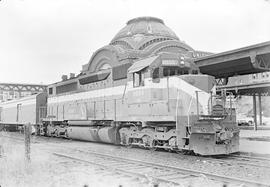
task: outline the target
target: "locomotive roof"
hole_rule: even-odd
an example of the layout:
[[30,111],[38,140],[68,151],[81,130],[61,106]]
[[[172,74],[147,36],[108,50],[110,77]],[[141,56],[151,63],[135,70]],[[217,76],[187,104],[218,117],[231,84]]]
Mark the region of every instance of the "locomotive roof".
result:
[[2,105],[14,103],[20,102],[28,100],[35,99],[38,95],[43,94],[45,93],[38,93],[36,94],[35,94],[28,96],[20,98],[7,101],[0,103],[0,107]]

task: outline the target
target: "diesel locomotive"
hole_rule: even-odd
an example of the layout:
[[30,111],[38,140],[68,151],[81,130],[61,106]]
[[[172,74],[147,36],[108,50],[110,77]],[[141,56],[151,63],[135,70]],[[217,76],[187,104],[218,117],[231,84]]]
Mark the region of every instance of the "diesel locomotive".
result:
[[[151,149],[162,149],[179,152],[192,152],[202,155],[210,155],[229,154],[239,151],[239,131],[236,121],[236,113],[230,102],[226,102],[226,92],[216,96],[215,89],[215,78],[211,76],[202,74],[194,62],[195,54],[193,49],[179,40],[177,36],[164,25],[163,21],[157,18],[143,17],[130,20],[125,27],[117,34],[109,45],[102,48],[93,54],[90,61],[77,76],[71,75],[69,79],[64,75],[62,81],[49,85],[46,94],[42,94],[38,98],[34,97],[33,106],[37,117],[31,122],[35,127],[36,133],[40,135],[62,137],[86,141],[99,142],[128,146],[136,146]],[[18,110],[22,110],[31,104],[23,104],[18,101],[11,104],[0,103],[1,123],[5,124],[9,119],[7,110],[14,113],[13,117],[15,122],[19,125],[22,114]],[[13,110],[7,109],[14,107]],[[45,103],[38,100],[46,101]]]
[[[102,142],[129,146],[133,145],[153,149],[162,149],[176,151],[190,151],[202,155],[210,155],[227,154],[239,151],[239,130],[236,123],[235,109],[227,104],[225,94],[222,96],[215,96],[215,78],[208,75],[199,74],[199,70],[193,62],[186,55],[164,54],[155,55],[135,62],[127,69],[127,78],[125,84],[113,85],[111,69],[101,70],[94,74],[83,76],[77,80],[82,84],[89,84],[92,89],[88,91],[79,92],[57,96],[49,96],[47,99],[47,114],[45,118],[42,118],[41,123],[34,122],[38,134],[50,136],[63,137],[87,141]],[[35,116],[41,115],[46,95],[40,93],[37,97],[31,96],[38,102],[35,104],[36,112]],[[2,114],[7,110],[13,101],[1,104]],[[18,101],[22,104],[15,106],[23,109],[30,105],[31,107],[31,102],[25,103]],[[43,106],[38,107],[40,102],[39,100],[43,101]],[[1,120],[7,118],[7,115],[2,115]],[[98,82],[101,88],[96,88]],[[112,86],[105,86],[106,82]],[[39,97],[43,99],[35,99]],[[25,112],[25,115],[30,113]],[[15,114],[18,112],[14,110]]]

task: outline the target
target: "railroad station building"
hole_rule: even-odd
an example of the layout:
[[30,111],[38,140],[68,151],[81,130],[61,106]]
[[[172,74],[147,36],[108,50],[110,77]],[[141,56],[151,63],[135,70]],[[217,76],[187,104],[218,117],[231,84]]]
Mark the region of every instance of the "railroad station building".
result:
[[[99,49],[93,53],[88,63],[82,66],[81,74],[75,76],[72,73],[68,78],[67,74],[62,76],[62,81],[56,83],[48,87],[49,95],[53,95],[62,94],[79,90],[87,90],[104,88],[104,87],[117,85],[123,83],[127,77],[127,70],[135,61],[159,54],[176,55],[183,54],[189,57],[194,58],[210,55],[212,53],[195,50],[187,44],[179,39],[177,35],[168,27],[165,24],[161,19],[153,17],[140,17],[129,20],[125,27],[120,30],[113,38],[109,44]],[[112,70],[109,72],[89,77],[92,73],[104,72],[104,70]],[[94,79],[100,80],[95,84],[88,84],[91,82],[95,82]]]
[[113,38],[109,44],[101,48],[94,52],[88,64],[83,65],[82,73],[92,72],[96,72],[101,69],[110,68],[129,63],[139,59],[148,57],[155,54],[167,52],[172,53],[190,53],[190,55],[194,57],[198,57],[207,55],[212,54],[205,52],[199,51],[195,51],[192,47],[187,44],[179,39],[177,35],[168,27],[164,23],[162,19],[151,17],[139,17],[128,21],[125,27],[120,30]]
[[[109,44],[100,48],[93,53],[88,63],[83,65],[80,74],[76,76],[72,73],[70,77],[62,76],[62,81],[49,86],[48,91],[49,95],[56,95],[85,90],[98,89],[119,85],[123,83],[127,77],[127,69],[136,61],[160,54],[175,55],[184,55],[189,58],[193,58],[202,73],[214,76],[218,80],[226,80],[221,86],[228,84],[228,78],[237,75],[245,75],[250,79],[254,80],[254,76],[259,76],[255,73],[261,73],[270,70],[270,42],[267,42],[226,52],[215,54],[209,52],[197,51],[180,39],[161,19],[152,17],[140,17],[129,20],[126,24],[113,38]],[[269,96],[269,87],[264,85],[263,94]],[[268,81],[268,73],[259,75]],[[108,70],[108,72],[104,74],[104,70]],[[91,82],[97,82],[92,85]],[[233,87],[233,90],[238,89]],[[227,87],[223,89],[228,89]]]

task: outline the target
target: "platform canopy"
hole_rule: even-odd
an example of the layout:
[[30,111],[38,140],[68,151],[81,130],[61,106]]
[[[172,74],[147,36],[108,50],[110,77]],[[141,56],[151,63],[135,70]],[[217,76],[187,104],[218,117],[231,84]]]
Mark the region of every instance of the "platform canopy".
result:
[[245,96],[257,95],[270,96],[270,82],[262,82],[258,83],[247,84],[239,85],[234,85],[218,86],[217,88],[217,92],[219,92],[222,90],[226,90],[227,92],[231,92],[236,95],[247,95]]
[[236,75],[241,75],[257,73],[268,71],[270,71],[270,41],[261,43],[254,45],[241,48],[225,52],[220,53],[199,58],[194,61],[199,66],[201,73],[211,75],[216,77],[214,78],[225,78],[230,77]]

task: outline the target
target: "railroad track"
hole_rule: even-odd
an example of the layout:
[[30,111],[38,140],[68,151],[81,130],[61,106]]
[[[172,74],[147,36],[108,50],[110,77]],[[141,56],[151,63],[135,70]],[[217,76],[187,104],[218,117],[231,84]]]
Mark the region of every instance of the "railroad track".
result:
[[216,156],[208,158],[204,158],[210,162],[217,162],[224,165],[229,165],[229,166],[233,164],[244,166],[244,167],[249,166],[261,168],[270,169],[270,158],[262,157],[258,157],[242,155],[228,155],[219,157]]
[[[201,177],[207,178],[216,184],[244,185],[249,186],[259,186],[264,187],[269,185],[264,183],[243,179],[218,175],[216,174],[178,167],[174,166],[170,166],[156,163],[133,159],[129,159],[110,155],[98,153],[93,151],[84,151],[76,149],[77,152],[75,156],[71,154],[66,154],[54,152],[53,154],[60,157],[63,157],[86,163],[95,165],[114,171],[130,175],[134,177],[135,176],[142,178],[152,179],[158,183],[167,183],[176,185],[180,185],[190,180],[195,180]],[[82,154],[79,158],[78,156],[78,151]]]
[[[73,160],[97,166],[102,168],[108,171],[108,170],[112,172],[113,174],[118,173],[119,173],[122,175],[127,176],[131,178],[144,179],[149,182],[154,183],[169,183],[173,185],[179,185],[179,183],[173,182],[165,179],[157,178],[153,178],[153,177],[146,174],[142,174],[142,172],[137,172],[133,170],[135,170],[144,167],[144,166],[139,165],[135,165],[135,163],[132,163],[133,164],[132,166],[130,165],[131,163],[118,163],[111,161],[107,159],[105,160],[101,160],[101,159],[97,161],[97,159],[92,160],[86,159],[84,159],[77,157],[65,154],[59,153],[54,153],[56,152],[52,153],[56,156]],[[129,167],[129,169],[126,168]]]
[[[234,164],[244,166],[250,166],[262,168],[270,169],[270,158],[260,157],[249,156],[241,154],[233,154],[235,155],[231,155],[208,157],[203,157],[203,159],[209,162],[216,163],[224,165],[232,166],[230,165]],[[51,137],[35,137],[34,143],[39,143],[40,141],[38,140],[43,139],[41,140],[45,139],[51,141],[49,140],[55,141],[53,140],[62,141],[64,140],[62,139]],[[21,141],[25,140],[22,138],[11,136],[5,135],[2,137],[5,137],[15,139]],[[234,163],[232,163],[232,161],[237,161]],[[65,140],[68,141],[70,140]],[[192,155],[187,155],[190,156]]]
[[[205,177],[210,180],[215,182],[232,184],[239,185],[244,184],[248,186],[270,186],[267,184],[255,181],[237,178],[224,176],[219,175],[200,171],[170,166],[149,162],[134,159],[130,159],[104,154],[99,153],[92,151],[87,151],[73,148],[72,147],[72,152],[75,151],[77,155],[58,153],[60,152],[52,152],[55,156],[67,158],[94,165],[110,170],[134,177],[135,176],[138,178],[143,178],[149,180],[149,178],[153,181],[160,183],[166,183],[178,185],[189,179],[193,180],[200,177]],[[5,137],[23,141],[25,138],[16,137],[7,135],[1,136]],[[70,150],[71,148],[61,145],[62,146],[53,145],[56,147],[63,148],[66,150]],[[38,141],[41,139],[36,139],[37,143],[42,143]],[[80,157],[78,157],[78,153],[80,153]],[[235,158],[238,158],[237,154]],[[91,155],[91,157],[88,156]]]
[[230,155],[229,158],[235,160],[237,160],[238,163],[244,163],[242,164],[246,163],[248,165],[270,169],[270,158],[263,157],[259,157],[243,155],[239,154],[241,155]]
[[234,154],[229,156],[232,158],[233,158],[241,160],[248,160],[246,161],[253,160],[262,161],[266,161],[270,162],[270,157],[264,157],[252,156],[243,154],[239,153],[241,154]]

